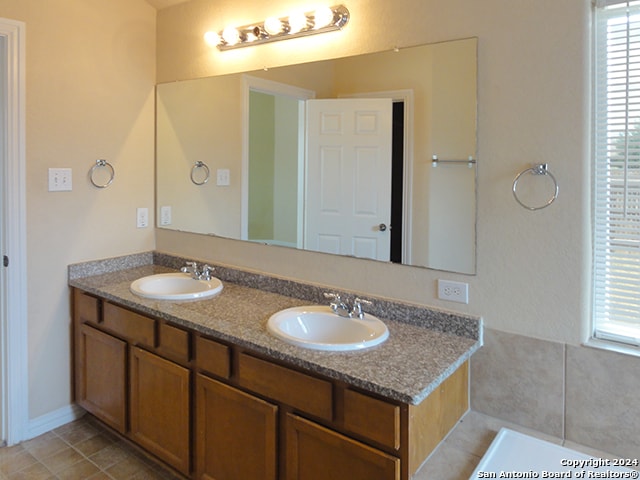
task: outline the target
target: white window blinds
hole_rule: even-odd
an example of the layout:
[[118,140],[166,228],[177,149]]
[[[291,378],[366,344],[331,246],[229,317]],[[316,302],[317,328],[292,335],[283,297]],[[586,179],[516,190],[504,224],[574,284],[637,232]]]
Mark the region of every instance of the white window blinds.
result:
[[598,0],[595,14],[596,35],[595,84],[595,129],[594,204],[594,337],[640,346],[640,1]]

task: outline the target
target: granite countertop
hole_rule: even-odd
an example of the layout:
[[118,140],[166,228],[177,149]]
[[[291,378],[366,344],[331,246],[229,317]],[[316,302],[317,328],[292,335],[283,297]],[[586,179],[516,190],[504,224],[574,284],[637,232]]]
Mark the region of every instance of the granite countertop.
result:
[[175,302],[146,299],[132,294],[128,288],[133,280],[151,274],[172,272],[176,270],[160,265],[151,264],[78,278],[70,276],[69,285],[135,310],[249,349],[253,351],[353,385],[388,398],[411,404],[418,404],[477,350],[481,345],[481,326],[478,318],[477,334],[467,336],[383,317],[375,312],[389,328],[389,339],[379,346],[352,352],[331,352],[312,350],[290,345],[270,335],[266,329],[266,322],[273,313],[286,308],[313,303],[308,301],[223,280],[224,290],[215,297],[197,301]]

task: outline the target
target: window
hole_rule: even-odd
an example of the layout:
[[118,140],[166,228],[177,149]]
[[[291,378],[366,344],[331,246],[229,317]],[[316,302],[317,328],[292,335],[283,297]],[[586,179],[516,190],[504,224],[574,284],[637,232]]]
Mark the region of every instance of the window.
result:
[[594,334],[596,338],[640,346],[640,0],[597,0],[595,16],[595,157],[593,191],[594,205],[593,239],[594,243]]

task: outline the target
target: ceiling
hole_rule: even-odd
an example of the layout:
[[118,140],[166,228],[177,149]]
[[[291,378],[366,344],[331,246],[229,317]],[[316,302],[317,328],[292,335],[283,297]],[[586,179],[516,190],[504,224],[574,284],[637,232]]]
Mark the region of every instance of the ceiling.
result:
[[188,1],[189,0],[146,0],[147,2],[158,10],[159,10]]

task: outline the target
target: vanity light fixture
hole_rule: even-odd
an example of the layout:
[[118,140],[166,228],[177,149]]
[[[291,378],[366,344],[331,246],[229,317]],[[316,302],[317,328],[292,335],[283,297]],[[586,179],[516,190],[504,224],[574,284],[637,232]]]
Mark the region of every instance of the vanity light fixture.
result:
[[262,22],[252,24],[239,27],[227,27],[219,33],[209,32],[205,33],[205,41],[212,46],[216,46],[221,51],[293,38],[339,30],[347,24],[350,16],[347,8],[342,5],[330,7],[321,7],[313,11],[305,13],[297,12],[285,17],[271,17]]

